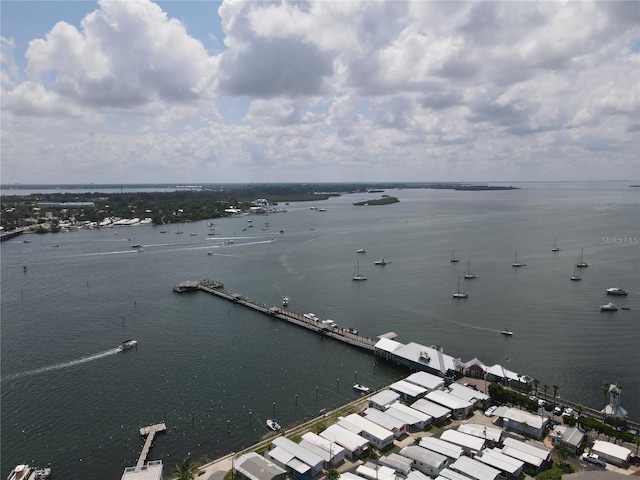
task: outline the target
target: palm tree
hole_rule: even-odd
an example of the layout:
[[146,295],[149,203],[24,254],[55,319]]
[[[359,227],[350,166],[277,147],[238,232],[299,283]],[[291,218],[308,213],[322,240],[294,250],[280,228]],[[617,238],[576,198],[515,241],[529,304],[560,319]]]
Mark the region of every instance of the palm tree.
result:
[[543,387],[544,392],[545,400],[547,400],[547,391],[549,387],[547,384],[544,384]]
[[195,465],[191,463],[191,457],[186,457],[181,465],[176,465],[174,472],[173,480],[194,480],[198,474],[199,468]]
[[534,377],[533,382],[535,386],[535,395],[538,395],[538,389],[540,382],[540,380]]
[[556,404],[557,390],[558,392],[559,388],[557,385],[553,385],[552,387],[554,392],[553,395],[553,405],[555,411]]
[[603,421],[606,422],[606,415],[607,399],[607,395],[609,391],[611,385],[609,383],[605,382],[603,384],[604,402],[603,417]]

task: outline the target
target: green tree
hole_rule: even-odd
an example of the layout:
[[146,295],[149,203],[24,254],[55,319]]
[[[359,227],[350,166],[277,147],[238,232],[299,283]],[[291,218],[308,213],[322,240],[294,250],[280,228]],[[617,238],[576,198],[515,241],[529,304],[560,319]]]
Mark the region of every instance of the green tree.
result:
[[538,395],[538,389],[540,382],[540,380],[536,378],[534,378],[533,381],[535,388],[535,395]]
[[610,384],[604,381],[603,386],[604,400],[603,419],[606,423],[606,413],[607,399],[607,395],[609,391],[610,387]]
[[339,472],[335,469],[332,469],[328,470],[325,476],[326,480],[337,480],[340,476]]
[[555,410],[556,402],[557,392],[559,389],[559,387],[558,386],[554,384],[552,387],[553,391],[553,406]]
[[554,448],[553,450],[559,461],[560,466],[564,465],[571,452],[570,452],[569,448],[562,444],[557,444]]
[[176,465],[172,479],[175,480],[194,480],[198,473],[198,467],[194,464],[192,462],[190,457],[186,457],[181,465]]

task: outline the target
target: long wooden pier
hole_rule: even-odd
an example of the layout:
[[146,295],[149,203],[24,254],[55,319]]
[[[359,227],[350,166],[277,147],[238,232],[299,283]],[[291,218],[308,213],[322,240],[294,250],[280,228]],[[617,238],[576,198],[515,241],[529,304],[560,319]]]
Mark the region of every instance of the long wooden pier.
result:
[[262,313],[319,333],[334,339],[368,351],[373,352],[375,343],[374,340],[351,333],[346,330],[328,323],[324,323],[316,317],[301,315],[279,307],[271,306],[253,301],[239,294],[234,294],[224,291],[220,282],[201,282],[197,284],[196,290],[201,290],[219,297]]
[[138,470],[142,468],[145,463],[146,459],[148,455],[154,439],[156,433],[162,432],[166,430],[166,425],[164,422],[162,423],[140,428],[140,435],[147,437],[141,453],[138,460],[135,468]]

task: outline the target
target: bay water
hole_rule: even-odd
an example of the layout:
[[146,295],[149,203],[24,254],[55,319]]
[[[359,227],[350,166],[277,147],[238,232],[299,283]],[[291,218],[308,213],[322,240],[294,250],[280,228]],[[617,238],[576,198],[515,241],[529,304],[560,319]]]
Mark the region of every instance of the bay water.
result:
[[[186,280],[218,279],[227,290],[276,307],[288,296],[290,311],[311,312],[372,338],[392,330],[400,343],[440,344],[446,353],[466,361],[476,357],[489,366],[498,363],[558,388],[559,395],[597,409],[604,406],[603,382],[621,384],[621,402],[634,420],[640,419],[640,190],[622,182],[597,183],[528,183],[513,191],[387,190],[401,202],[384,206],[355,207],[352,202],[374,198],[381,194],[349,194],[320,202],[280,204],[287,212],[264,216],[248,216],[174,225],[126,227],[17,237],[1,244],[1,476],[19,463],[53,466],[55,475],[69,479],[114,479],[136,462],[143,443],[138,428],[165,420],[169,431],[157,437],[149,459],[162,459],[167,473],[186,456],[204,462],[250,445],[268,432],[264,420],[275,417],[284,427],[315,417],[319,411],[342,405],[359,395],[351,387],[355,381],[377,389],[409,374],[368,354],[202,292],[179,295],[171,287]],[[583,281],[569,281],[581,250],[589,267],[578,271]],[[606,297],[604,289],[616,286],[630,290],[627,297]],[[611,301],[631,309],[601,313],[600,305]],[[139,341],[138,348],[121,352],[116,347],[129,337]],[[452,299],[458,280],[468,299]],[[367,282],[352,282],[356,263]],[[468,263],[478,279],[463,280]],[[514,331],[513,337],[501,336],[503,327]],[[460,263],[449,262],[454,247]],[[513,268],[516,251],[523,268]],[[382,267],[373,263],[383,257],[390,263]],[[560,252],[551,251],[555,238]]]

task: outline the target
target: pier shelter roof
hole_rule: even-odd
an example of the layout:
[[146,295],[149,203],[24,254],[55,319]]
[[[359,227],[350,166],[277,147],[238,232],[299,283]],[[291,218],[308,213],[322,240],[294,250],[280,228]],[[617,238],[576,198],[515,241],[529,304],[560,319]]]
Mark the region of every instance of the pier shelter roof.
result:
[[141,467],[127,467],[122,475],[121,480],[162,480],[163,466],[162,461],[157,460],[148,462]]
[[286,471],[277,465],[271,462],[264,457],[254,452],[250,452],[243,455],[235,461],[234,466],[236,471],[249,480],[271,480],[279,478],[284,478]]

